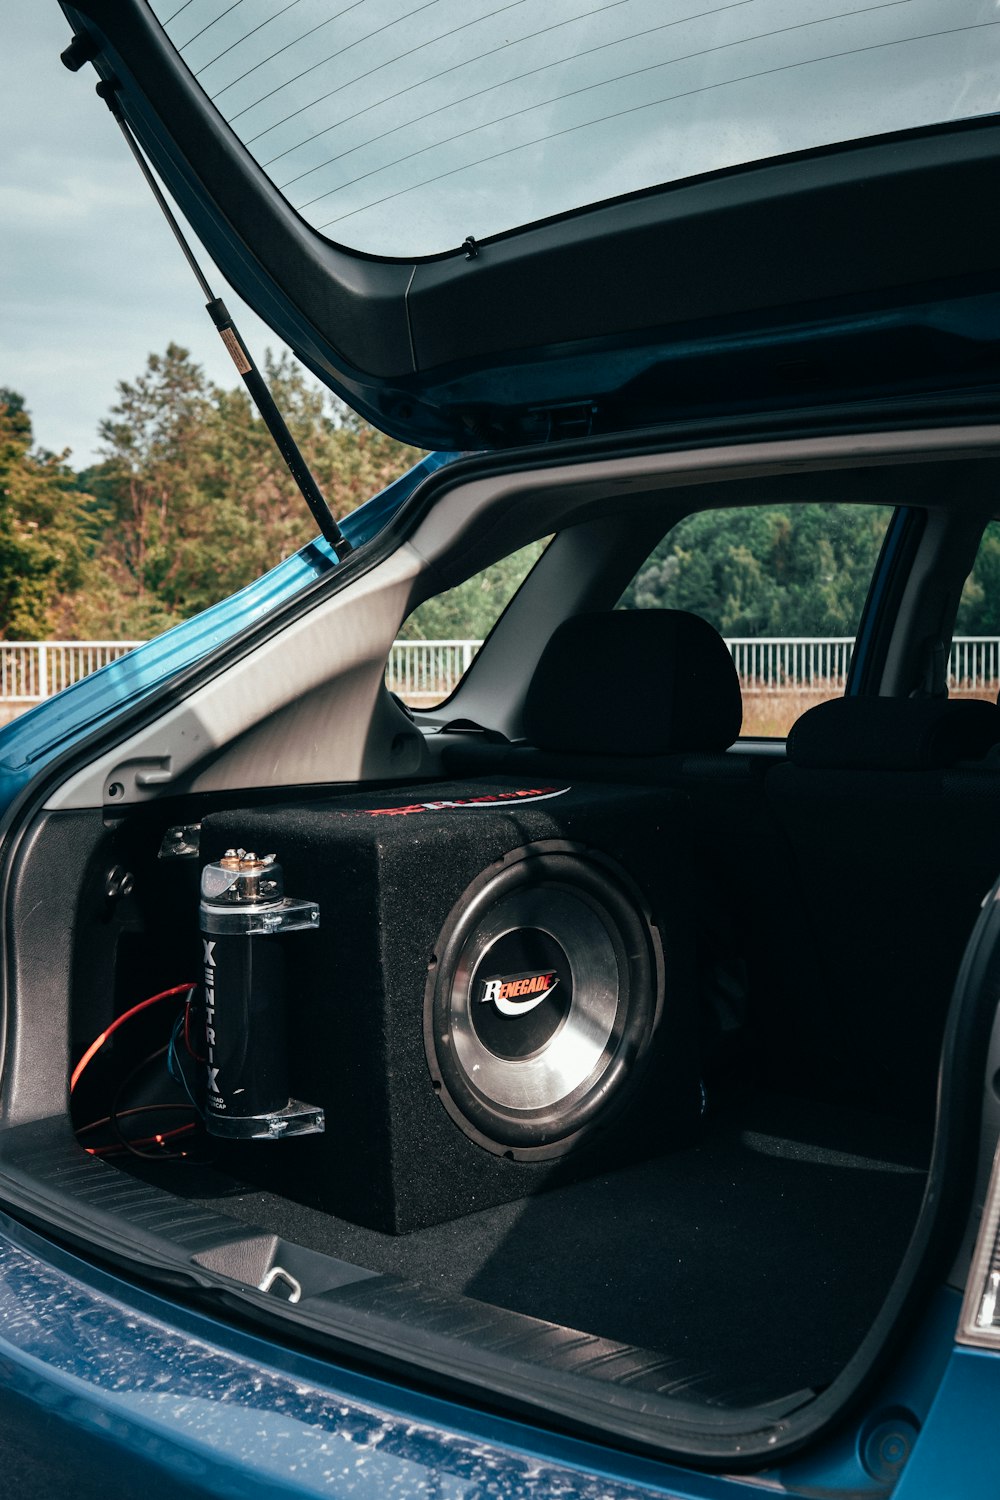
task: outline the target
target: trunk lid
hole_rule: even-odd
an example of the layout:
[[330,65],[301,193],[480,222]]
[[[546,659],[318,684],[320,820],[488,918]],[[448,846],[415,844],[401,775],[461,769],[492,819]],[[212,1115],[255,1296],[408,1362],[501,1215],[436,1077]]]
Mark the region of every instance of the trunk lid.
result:
[[313,370],[365,416],[396,436],[426,447],[502,447],[593,431],[616,431],[692,416],[991,387],[1000,379],[1000,127],[994,114],[1000,23],[987,0],[897,0],[872,6],[846,0],[743,0],[736,3],[563,0],[548,8],[489,0],[296,0],[275,9],[256,0],[80,0],[64,7],[78,39],[69,62],[93,61],[161,176],[227,279]]

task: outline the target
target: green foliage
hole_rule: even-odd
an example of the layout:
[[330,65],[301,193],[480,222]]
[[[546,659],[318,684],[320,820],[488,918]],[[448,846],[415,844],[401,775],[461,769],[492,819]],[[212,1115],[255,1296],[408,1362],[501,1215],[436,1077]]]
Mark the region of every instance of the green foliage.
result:
[[[33,450],[30,418],[20,395],[0,387],[0,632],[9,639],[51,636],[145,638],[203,609],[255,578],[316,535],[316,526],[243,387],[216,387],[186,350],[172,343],[163,354],[152,354],[139,377],[119,384],[116,403],[100,426],[103,462],[76,476],[62,456]],[[816,504],[711,510],[687,517],[665,537],[624,594],[621,607],[673,607],[695,610],[727,635],[853,635],[889,516],[887,508]],[[420,453],[378,432],[308,378],[290,357],[266,355],[264,375],[335,516],[342,517],[411,467]],[[420,606],[403,627],[407,638],[478,638],[487,635],[545,546],[541,540]],[[957,631],[1000,636],[1000,526],[990,525],[963,595]]]
[[687,517],[669,532],[625,592],[621,608],[669,607],[699,613],[726,636],[807,635],[851,636],[855,633],[890,513],[888,508],[834,504],[713,509]]
[[66,465],[64,456],[33,450],[31,420],[20,394],[0,387],[0,636],[7,639],[38,639],[58,633],[62,623],[64,598],[84,581],[96,519],[90,498],[79,491],[74,474]]
[[[119,383],[117,402],[99,428],[104,460],[85,476],[106,518],[94,568],[73,604],[73,629],[78,636],[149,637],[229,595],[316,536],[317,527],[243,387],[224,391],[210,382],[185,349],[172,343],[162,355],[152,354],[138,379]],[[288,355],[274,361],[268,354],[264,373],[277,403],[335,514],[340,518],[414,464],[420,454],[353,417],[340,402],[310,382]]]
[[548,538],[527,545],[459,585],[424,602],[406,620],[400,636],[405,639],[484,639],[543,552]]
[[960,635],[1000,636],[1000,523],[990,521],[982,538],[973,569],[965,584],[957,617],[955,632]]

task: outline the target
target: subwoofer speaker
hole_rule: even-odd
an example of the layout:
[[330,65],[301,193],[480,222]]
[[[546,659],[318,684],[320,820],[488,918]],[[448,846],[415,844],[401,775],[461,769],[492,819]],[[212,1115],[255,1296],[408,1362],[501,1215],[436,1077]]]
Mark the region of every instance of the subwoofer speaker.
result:
[[203,820],[203,855],[210,861],[233,845],[279,855],[289,891],[320,902],[321,928],[290,943],[286,954],[292,1093],[325,1108],[324,1135],[223,1149],[235,1170],[341,1217],[396,1233],[451,1218],[647,1155],[690,1137],[700,1113],[695,964],[697,906],[686,798],[675,792],[593,785],[523,784],[491,779],[227,811]]
[[582,846],[549,841],[512,851],[463,892],[444,924],[429,973],[424,1012],[424,1035],[432,1082],[450,1115],[471,1139],[491,1151],[518,1160],[549,1160],[572,1151],[594,1123],[608,1124],[611,1112],[638,1086],[663,1003],[663,961],[659,934],[651,923],[643,895],[619,868]]

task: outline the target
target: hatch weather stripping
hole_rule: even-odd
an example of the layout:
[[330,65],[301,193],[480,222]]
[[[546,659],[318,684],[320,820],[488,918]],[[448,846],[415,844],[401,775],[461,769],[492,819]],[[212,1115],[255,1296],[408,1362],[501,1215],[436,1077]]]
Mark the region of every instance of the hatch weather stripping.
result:
[[297,486],[321,532],[341,561],[353,551],[352,545],[343,534],[272,397],[270,390],[255,364],[222,300],[214,295],[121,110],[115,84],[102,82],[97,87],[97,93],[105,102],[119,125],[133,155],[205,296],[207,310]]

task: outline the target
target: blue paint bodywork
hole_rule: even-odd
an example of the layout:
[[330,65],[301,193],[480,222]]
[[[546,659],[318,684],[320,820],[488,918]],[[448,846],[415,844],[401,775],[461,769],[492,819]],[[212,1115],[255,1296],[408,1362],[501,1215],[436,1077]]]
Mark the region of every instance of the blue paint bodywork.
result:
[[983,1497],[996,1495],[1000,1489],[1000,1459],[996,1450],[997,1418],[1000,1411],[1000,1357],[992,1353],[955,1346],[913,1456],[896,1491],[899,1500],[945,1500],[949,1497]]
[[71,1427],[80,1456],[112,1439],[121,1494],[176,1495],[175,1485],[193,1486],[193,1494],[249,1500],[278,1495],[353,1497],[425,1496],[440,1500],[553,1500],[620,1500],[669,1496],[682,1500],[734,1500],[733,1487],[718,1478],[691,1475],[475,1412],[293,1354],[126,1285],[47,1245],[8,1221],[0,1221],[0,1356],[6,1389],[26,1399],[32,1420],[54,1413]]
[[335,1496],[345,1500],[422,1496],[435,1500],[744,1500],[762,1493],[803,1500],[888,1495],[891,1485],[872,1479],[861,1458],[870,1431],[898,1414],[925,1425],[896,1494],[903,1500],[936,1500],[993,1493],[996,1470],[990,1439],[1000,1394],[1000,1359],[953,1346],[958,1295],[944,1292],[935,1300],[908,1358],[863,1413],[815,1454],[751,1477],[699,1474],[481,1412],[284,1349],[96,1269],[0,1215],[0,1443],[5,1436],[1,1414],[15,1403],[24,1453],[36,1452],[51,1428],[68,1454],[80,1483],[105,1474],[108,1498],[212,1497]]

